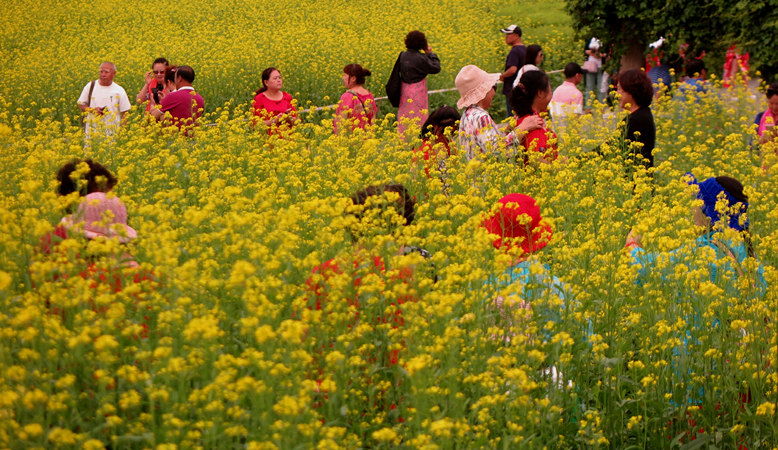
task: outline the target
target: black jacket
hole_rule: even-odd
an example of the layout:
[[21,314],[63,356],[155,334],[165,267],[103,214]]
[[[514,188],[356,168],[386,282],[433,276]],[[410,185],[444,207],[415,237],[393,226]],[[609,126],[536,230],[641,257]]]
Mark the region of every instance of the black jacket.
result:
[[407,50],[400,55],[400,72],[402,81],[407,84],[411,84],[419,82],[425,79],[428,74],[438,74],[441,70],[440,61],[435,53],[424,54],[416,50]]

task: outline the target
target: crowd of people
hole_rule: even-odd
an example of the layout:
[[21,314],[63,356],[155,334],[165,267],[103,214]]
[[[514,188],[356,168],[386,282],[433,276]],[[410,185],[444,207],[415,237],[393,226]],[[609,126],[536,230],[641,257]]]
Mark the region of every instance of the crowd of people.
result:
[[[412,123],[420,124],[422,144],[415,150],[415,162],[422,162],[426,177],[439,176],[446,194],[449,182],[447,175],[450,165],[478,158],[497,158],[517,165],[549,164],[559,159],[557,137],[550,124],[549,111],[556,123],[583,114],[587,97],[600,99],[605,53],[596,37],[586,44],[584,66],[572,61],[564,67],[564,83],[553,91],[547,74],[542,70],[543,50],[538,44],[524,45],[520,26],[511,25],[501,30],[510,49],[502,73],[490,73],[474,65],[463,66],[454,80],[459,96],[456,109],[445,105],[429,113],[426,77],[441,72],[441,63],[421,31],[412,31],[405,37],[405,50],[398,55],[397,66],[401,83],[398,127],[401,137]],[[496,213],[484,218],[481,224],[494,238],[494,248],[511,253],[512,259],[506,270],[509,282],[500,288],[518,285],[523,303],[513,304],[500,297],[493,302],[501,316],[512,317],[514,310],[532,310],[534,301],[553,292],[566,303],[574,301],[564,283],[553,276],[547,264],[541,274],[530,270],[528,258],[547,247],[553,231],[542,217],[536,200],[525,193],[510,193],[501,199]],[[61,196],[79,192],[80,202],[42,242],[42,254],[51,253],[59,241],[76,235],[89,240],[114,238],[127,249],[116,262],[116,267],[136,267],[128,246],[138,235],[127,223],[126,207],[111,191],[118,180],[107,169],[92,160],[68,162],[58,173]],[[709,273],[712,282],[750,276],[757,291],[765,285],[759,274],[744,274],[745,259],[755,257],[745,216],[749,203],[742,184],[732,177],[718,176],[700,182],[689,178],[702,205],[693,212],[700,234],[691,247],[695,250],[712,249],[717,256]],[[602,154],[604,145],[624,150],[626,166],[653,168],[656,128],[650,106],[669,78],[662,63],[647,72],[641,69],[625,70],[612,77],[620,107],[626,112],[612,138],[594,151]],[[167,122],[190,136],[204,108],[203,98],[194,90],[195,70],[187,65],[172,66],[165,58],[156,58],[135,100],[144,106],[150,120]],[[115,132],[131,107],[125,90],[113,82],[117,66],[107,61],[100,65],[99,79],[86,84],[77,103],[86,116],[86,134]],[[300,113],[291,94],[285,92],[281,70],[271,66],[263,71],[252,103],[253,125],[282,136],[300,121]],[[337,134],[368,128],[378,114],[375,96],[365,86],[372,71],[354,62],[343,67],[343,92],[333,117],[333,131]],[[368,187],[351,197],[364,230],[370,207],[395,208],[402,227],[414,221],[416,199],[399,183]],[[778,82],[767,90],[768,109],[754,118],[761,143],[774,139],[778,108]],[[656,255],[645,249],[642,236],[631,231],[624,244],[635,265],[641,266],[637,282],[656,264]],[[686,61],[686,78],[678,90],[696,96],[707,91],[704,65],[699,58]],[[313,269],[324,280],[308,283],[312,294],[310,308],[321,309],[326,301],[322,286],[331,274],[347,270],[332,259]],[[356,261],[369,261],[378,276],[385,272],[389,262],[359,245],[359,233],[354,233]],[[499,125],[489,113],[501,81],[508,121]],[[415,299],[405,298],[396,302],[397,315],[379,319],[402,327],[401,304]],[[397,242],[397,254],[418,253],[426,259],[430,253]],[[545,309],[533,312],[554,321],[559,312]],[[724,216],[716,206],[724,198],[732,214]],[[391,364],[397,364],[397,350],[387,357]],[[740,238],[734,239],[727,229],[738,231]],[[576,87],[584,81],[587,96]],[[109,226],[101,219],[111,218]]]
[[[551,125],[564,126],[566,122],[588,111],[583,108],[592,99],[603,100],[603,75],[615,87],[620,106],[628,113],[614,134],[613,144],[618,140],[640,154],[648,167],[652,166],[656,132],[650,107],[652,100],[666,88],[671,67],[665,57],[647,71],[629,70],[610,76],[602,70],[608,55],[599,39],[593,38],[585,44],[583,66],[571,61],[564,68],[564,82],[553,91],[542,65],[544,54],[539,44],[524,45],[521,28],[515,24],[501,29],[509,49],[502,74],[491,74],[473,65],[462,67],[454,83],[460,95],[457,105],[462,114],[454,130],[459,132],[459,151],[468,160],[478,155],[503,151],[503,156],[528,163],[532,152],[538,152],[537,161],[550,162],[557,158],[557,139]],[[194,88],[195,70],[188,65],[172,66],[166,58],[161,57],[154,60],[136,97],[152,120],[175,126],[185,135],[191,136],[204,109],[204,101]],[[397,117],[398,134],[405,139],[409,125],[423,128],[430,115],[426,77],[441,72],[441,62],[422,31],[413,30],[404,37],[405,50],[399,54],[391,77],[397,76],[399,103]],[[123,88],[113,81],[117,66],[106,61],[100,67],[100,77],[85,86],[77,103],[84,113],[86,138],[96,133],[112,136],[123,122],[131,105]],[[301,119],[297,103],[289,92],[284,91],[281,70],[269,66],[261,74],[259,87],[252,102],[253,126],[264,129],[270,135],[286,136]],[[372,71],[356,63],[344,66],[342,79],[345,90],[340,97],[333,116],[333,133],[338,134],[367,128],[377,118],[378,110],[375,95],[365,86]],[[693,92],[698,95],[710,89],[705,81],[706,71],[702,59],[692,58],[686,61],[686,77],[678,88],[681,93]],[[500,80],[505,101],[507,122],[493,119],[489,113]],[[757,123],[760,140],[765,141],[771,136],[772,114],[762,114]],[[585,85],[585,94],[578,87],[583,81]]]

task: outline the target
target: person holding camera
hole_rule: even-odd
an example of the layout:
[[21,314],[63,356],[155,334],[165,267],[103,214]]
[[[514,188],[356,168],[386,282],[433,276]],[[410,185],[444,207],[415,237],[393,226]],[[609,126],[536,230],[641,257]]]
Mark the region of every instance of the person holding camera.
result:
[[440,61],[438,57],[432,50],[424,33],[417,30],[408,33],[405,39],[406,51],[402,52],[399,58],[401,78],[401,94],[398,112],[398,133],[404,137],[406,129],[415,118],[420,126],[427,120],[429,106],[428,102],[427,75],[440,73],[441,69]]
[[150,100],[151,106],[150,115],[158,120],[163,120],[167,116],[170,122],[177,127],[185,136],[191,136],[192,130],[203,113],[204,109],[204,101],[201,95],[194,90],[193,83],[195,76],[194,68],[183,64],[176,69],[175,76],[176,91],[164,97],[158,105],[152,96]]
[[85,115],[85,134],[88,140],[96,131],[102,132],[107,136],[112,136],[120,126],[131,106],[125,90],[113,81],[116,74],[116,65],[111,62],[103,62],[100,66],[99,78],[87,84],[83,89],[77,103],[79,108]]
[[[166,82],[165,77],[166,72],[169,66],[168,60],[164,57],[160,57],[155,59],[151,66],[151,70],[145,73],[145,83],[136,97],[136,101],[140,104],[149,101],[150,96],[153,96],[155,103],[159,104],[164,96],[169,93]],[[146,104],[146,111],[150,111],[151,103]]]

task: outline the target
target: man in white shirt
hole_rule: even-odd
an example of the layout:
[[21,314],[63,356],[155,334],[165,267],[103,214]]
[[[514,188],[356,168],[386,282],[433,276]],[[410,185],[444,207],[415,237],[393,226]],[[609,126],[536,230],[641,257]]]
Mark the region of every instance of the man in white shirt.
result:
[[113,81],[116,73],[116,66],[110,62],[103,62],[100,66],[99,79],[88,83],[84,88],[78,100],[78,106],[86,115],[85,135],[87,139],[95,133],[100,133],[110,136],[116,132],[125,117],[131,106],[129,99],[124,89]]

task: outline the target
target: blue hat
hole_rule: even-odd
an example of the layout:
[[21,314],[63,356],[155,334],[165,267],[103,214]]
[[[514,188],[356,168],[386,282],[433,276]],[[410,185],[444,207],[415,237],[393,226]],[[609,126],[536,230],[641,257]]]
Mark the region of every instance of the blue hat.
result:
[[720,216],[716,209],[716,204],[719,193],[724,192],[730,207],[740,204],[743,205],[729,218],[729,227],[741,231],[747,228],[749,224],[747,218],[741,226],[740,222],[741,215],[747,211],[749,205],[748,202],[741,202],[735,199],[727,190],[722,187],[714,177],[709,178],[700,183],[690,172],[685,175],[692,179],[687,183],[698,185],[699,191],[696,198],[702,199],[704,203],[702,208],[705,215],[711,219],[711,225],[715,225],[719,221]]

